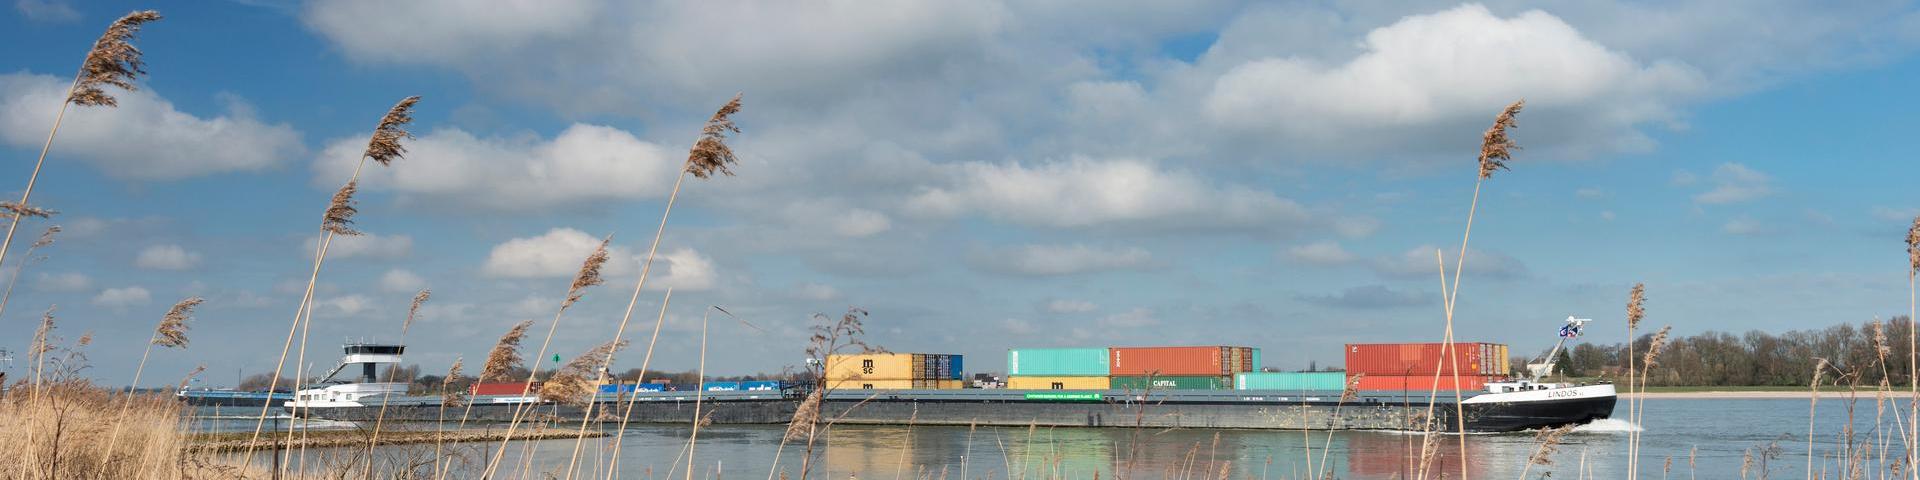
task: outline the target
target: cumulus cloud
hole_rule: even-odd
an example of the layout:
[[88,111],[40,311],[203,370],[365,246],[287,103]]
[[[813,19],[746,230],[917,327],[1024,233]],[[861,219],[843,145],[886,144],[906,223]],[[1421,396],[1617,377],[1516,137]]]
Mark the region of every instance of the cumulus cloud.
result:
[[1097,309],[1097,305],[1089,301],[1084,300],[1062,299],[1055,299],[1044,303],[1041,307],[1041,310],[1046,313],[1057,314],[1070,314],[1091,312]]
[[1031,167],[1014,163],[998,164],[970,162],[959,165],[951,186],[928,188],[908,201],[907,210],[930,216],[954,216],[973,212],[1024,225],[1067,228],[1108,226],[1149,229],[1212,228],[1244,229],[1297,227],[1313,219],[1313,215],[1297,202],[1263,191],[1240,186],[1217,186],[1191,172],[1164,169],[1146,161],[1129,159],[1107,160],[1078,157]]
[[1424,293],[1399,291],[1380,285],[1368,285],[1348,288],[1337,294],[1308,296],[1298,296],[1300,300],[1312,304],[1343,309],[1383,309],[1431,305],[1436,298]]
[[[304,149],[299,133],[287,124],[269,124],[255,118],[251,107],[234,96],[223,96],[228,112],[205,118],[181,111],[148,87],[134,92],[113,91],[120,104],[115,108],[71,107],[61,127],[58,149],[112,177],[133,180],[174,180],[220,173],[264,170],[296,156]],[[0,74],[0,140],[14,147],[39,149],[46,138],[47,126],[63,99],[71,80],[26,73]]]
[[151,293],[143,287],[134,286],[132,287],[110,288],[101,291],[91,300],[92,304],[117,310],[123,310],[130,307],[145,305],[151,301]]
[[[1446,267],[1450,273],[1458,263],[1458,247],[1451,250],[1423,244],[1395,257],[1374,258],[1370,265],[1374,271],[1382,276],[1407,279],[1428,279],[1437,278],[1439,270],[1435,254],[1436,249],[1442,251],[1445,256]],[[1464,267],[1464,275],[1493,279],[1511,279],[1524,278],[1530,274],[1526,266],[1519,260],[1509,255],[1472,248],[1467,248],[1468,258]]]
[[1744,203],[1764,197],[1772,193],[1771,176],[1738,163],[1723,163],[1717,167],[1708,179],[1713,184],[1713,188],[1693,197],[1696,203],[1714,205]]
[[[479,137],[458,128],[439,128],[408,142],[407,168],[371,169],[362,173],[360,188],[393,192],[434,201],[502,210],[522,211],[607,200],[648,198],[665,196],[685,159],[677,150],[641,140],[622,130],[598,125],[574,124],[550,139],[523,137]],[[351,137],[331,141],[315,163],[315,184],[331,187],[351,173],[365,147],[365,138]]]
[[1056,276],[1108,271],[1144,269],[1152,266],[1151,253],[1139,247],[1105,248],[1079,244],[1066,245],[1027,245],[1009,248],[978,251],[971,255],[968,262],[975,268],[984,271],[1003,274],[1026,276]]
[[856,208],[834,217],[831,224],[836,234],[846,237],[865,237],[884,232],[891,228],[891,220],[885,215],[874,211]]
[[341,296],[314,299],[313,315],[325,318],[336,318],[353,317],[369,311],[373,309],[374,303],[370,297],[360,294],[352,294]]
[[[575,275],[585,259],[599,244],[600,238],[572,228],[556,228],[538,236],[512,239],[493,247],[482,267],[483,274],[500,278],[563,278]],[[648,285],[648,289],[664,289],[669,287],[683,291],[708,290],[718,283],[719,275],[711,259],[691,248],[678,248],[659,253]],[[608,250],[609,260],[603,268],[603,275],[611,277],[629,277],[636,276],[645,257],[624,247],[609,245]]]
[[[391,260],[403,258],[410,254],[413,243],[412,237],[404,234],[392,235],[382,235],[370,232],[352,236],[335,236],[328,245],[328,259],[364,258],[380,260]],[[312,255],[317,245],[313,238],[307,238],[299,241],[306,254]]]
[[178,245],[165,244],[149,246],[140,251],[135,260],[135,266],[146,269],[161,270],[185,270],[198,265],[202,257],[199,253],[188,251]]
[[1727,234],[1741,236],[1757,236],[1770,234],[1776,232],[1771,225],[1749,217],[1742,216],[1731,219],[1726,222],[1722,225],[1722,231]]
[[91,278],[87,275],[75,272],[66,272],[62,273],[39,273],[35,285],[37,290],[52,292],[78,292],[90,290],[93,284]]
[[1422,125],[1459,118],[1490,118],[1500,106],[1524,96],[1532,109],[1581,108],[1607,124],[1607,129],[1622,130],[1642,122],[1673,119],[1672,98],[1701,90],[1704,81],[1697,71],[1672,62],[1642,63],[1593,41],[1555,15],[1534,9],[1505,19],[1474,3],[1439,12],[1408,16],[1367,33],[1360,43],[1361,53],[1345,62],[1331,64],[1309,58],[1290,56],[1265,57],[1236,65],[1218,78],[1204,100],[1206,117],[1225,127],[1263,132],[1279,131],[1293,138],[1340,143],[1353,130]]
[[391,293],[414,293],[424,288],[426,283],[422,277],[408,270],[395,268],[384,272],[379,280],[379,285],[382,290]]
[[1097,323],[1104,328],[1119,328],[1124,329],[1139,328],[1157,325],[1161,322],[1156,317],[1154,311],[1146,308],[1136,308],[1125,312],[1118,313],[1101,318]]
[[834,300],[840,298],[841,294],[839,290],[829,285],[809,282],[803,282],[792,287],[790,294],[795,298],[813,301],[819,301]]
[[1343,248],[1339,243],[1328,241],[1293,246],[1288,248],[1281,254],[1284,259],[1297,263],[1309,265],[1324,266],[1344,265],[1356,261],[1357,257]]
[[15,7],[22,15],[31,20],[38,22],[70,22],[81,18],[81,14],[64,1],[58,0],[15,0]]

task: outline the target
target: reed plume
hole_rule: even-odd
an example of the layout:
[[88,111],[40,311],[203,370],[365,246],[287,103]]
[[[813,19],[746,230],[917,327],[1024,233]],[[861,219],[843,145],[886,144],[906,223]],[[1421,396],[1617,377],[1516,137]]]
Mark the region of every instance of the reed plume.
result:
[[[1636,368],[1634,364],[1634,345],[1637,328],[1644,318],[1645,287],[1643,283],[1636,283],[1631,289],[1626,307],[1627,353],[1628,393],[1632,394],[1636,385]],[[1637,440],[1640,432],[1629,430],[1628,478],[1637,478]],[[1637,410],[1640,400],[1636,397],[1628,397],[1628,416],[1630,422],[1638,422]]]
[[456,390],[452,388],[454,383],[462,376],[463,364],[463,359],[457,357],[451,366],[448,373],[443,382],[442,388],[443,392],[442,401],[442,406],[459,406],[463,400],[463,396]]
[[[1525,479],[1532,466],[1537,465],[1545,467],[1554,465],[1552,455],[1557,453],[1559,445],[1563,442],[1563,437],[1573,429],[1574,425],[1569,424],[1554,428],[1541,429],[1537,431],[1534,441],[1538,446],[1529,456],[1520,478]],[[1669,459],[1669,469],[1671,464],[1671,459]]]
[[26,252],[27,260],[16,266],[3,294],[0,294],[0,317],[3,317],[6,308],[10,302],[11,295],[26,267],[32,264],[46,259],[48,257],[33,255],[37,250],[53,245],[56,239],[55,235],[61,232],[62,228],[56,224],[48,227],[37,240],[30,245]]
[[1641,380],[1643,384],[1647,381],[1645,377],[1650,374],[1650,369],[1658,365],[1658,360],[1666,345],[1671,328],[1671,326],[1663,326],[1652,338],[1648,350],[1642,355],[1642,364],[1643,372]]
[[355,236],[363,233],[353,229],[349,226],[353,223],[352,217],[357,213],[357,209],[353,206],[355,202],[353,197],[357,190],[357,181],[349,181],[338,190],[331,200],[324,214],[322,228],[327,233],[336,235]]
[[1483,142],[1479,159],[1479,178],[1484,179],[1490,178],[1495,171],[1507,169],[1505,161],[1510,160],[1512,151],[1521,148],[1508,135],[1508,130],[1517,127],[1516,118],[1526,103],[1523,98],[1507,106],[1496,118],[1495,122],[1483,135]]
[[392,160],[403,157],[406,150],[399,140],[414,138],[412,134],[403,127],[412,122],[412,108],[420,100],[420,96],[410,96],[403,99],[391,108],[387,114],[382,117],[373,132],[363,155],[385,166],[390,166]]
[[172,348],[183,348],[189,343],[186,336],[187,322],[191,317],[195,308],[204,302],[203,298],[195,296],[184,299],[170,308],[156,328],[152,344]]
[[823,398],[821,389],[814,389],[797,407],[783,437],[783,441],[791,441],[805,438],[809,435],[809,431],[818,421],[820,417],[820,409]]
[[185,376],[177,386],[176,390],[185,390],[190,383],[192,379],[202,373],[207,369],[205,364],[198,365]]
[[1920,316],[1916,316],[1917,309],[1916,292],[1916,275],[1920,275],[1920,216],[1916,216],[1905,238],[1909,260],[1910,309],[1909,314],[1909,370],[1910,398],[1915,399],[1909,401],[1908,430],[1906,437],[1909,441],[1905,463],[1909,466],[1920,465],[1920,449],[1914,445],[1914,441],[1920,438],[1920,323],[1915,323]]
[[30,198],[53,141],[61,125],[69,105],[114,107],[118,102],[102,89],[102,85],[111,85],[130,91],[135,89],[134,81],[145,72],[140,50],[130,43],[143,24],[161,19],[157,12],[149,10],[132,12],[112,23],[88,52],[56,115],[55,120],[18,201],[9,203],[6,210],[13,214],[4,238],[0,243],[0,264],[3,264],[15,234],[23,216],[50,216],[53,212],[31,207]]
[[503,335],[489,353],[478,381],[482,382],[507,380],[514,369],[521,365],[522,360],[519,348],[527,330],[532,324],[533,320],[525,320],[514,325]]
[[34,377],[32,383],[32,390],[36,400],[38,395],[41,376],[43,370],[45,355],[53,349],[51,338],[52,333],[55,328],[55,318],[54,314],[58,305],[51,305],[44,313],[41,321],[36,330],[30,345],[29,358],[34,364]]
[[7,202],[0,202],[0,210],[3,210],[14,213],[17,217],[49,218],[59,212],[52,210],[9,201]]
[[690,150],[684,171],[704,180],[717,172],[723,175],[733,176],[729,166],[737,162],[735,154],[725,142],[727,133],[739,133],[740,131],[730,117],[740,111],[742,94],[736,94],[732,99],[721,107],[708,121],[694,146]]
[[596,248],[583,263],[570,286],[566,298],[560,308],[563,311],[569,308],[583,297],[588,287],[604,284],[604,280],[601,276],[601,269],[609,257],[607,248],[612,235],[608,235]]
[[1627,325],[1630,330],[1636,329],[1644,318],[1645,312],[1644,308],[1645,294],[1645,287],[1643,283],[1638,283],[1631,289],[1628,303],[1626,308],[1627,316]]
[[431,289],[423,289],[414,296],[406,317],[403,323],[402,336],[404,338],[411,324],[415,320],[420,309],[426,301],[431,298]]
[[1819,387],[1826,369],[1830,364],[1827,358],[1817,358],[1810,383],[1808,427],[1806,472],[1807,478],[1813,478],[1814,440],[1814,422],[1819,396]]
[[613,352],[626,346],[625,341],[603,343],[589,350],[566,364],[549,378],[539,393],[539,398],[544,401],[549,401],[572,406],[585,406],[596,392],[595,383]]

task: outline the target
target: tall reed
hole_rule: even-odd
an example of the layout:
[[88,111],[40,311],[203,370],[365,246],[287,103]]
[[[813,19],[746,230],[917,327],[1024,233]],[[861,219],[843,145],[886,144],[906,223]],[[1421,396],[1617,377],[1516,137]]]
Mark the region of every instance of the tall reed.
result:
[[[589,288],[605,283],[600,273],[602,268],[608,259],[607,247],[612,237],[608,235],[583,262],[582,266],[576,274],[556,312],[540,349],[536,354],[522,388],[530,390],[536,378],[538,370],[556,332],[560,320],[568,309],[582,299]],[[484,471],[483,477],[490,478],[495,474],[500,460],[521,422],[523,416],[537,406],[538,402],[530,402],[514,409],[507,432],[503,435],[500,445],[493,455],[493,459]]]
[[1574,425],[1569,424],[1554,428],[1541,429],[1536,433],[1535,440],[1538,446],[1529,456],[1528,460],[1519,476],[1521,480],[1525,479],[1534,465],[1549,466],[1553,465],[1552,455],[1558,452],[1558,446],[1562,443],[1563,437],[1573,429]]
[[1817,404],[1820,396],[1819,387],[1825,371],[1829,364],[1827,358],[1816,358],[1817,361],[1812,373],[1812,379],[1809,385],[1810,389],[1809,402],[1806,476],[1813,479],[1814,443],[1814,421],[1817,409]]
[[544,385],[539,395],[540,399],[558,404],[580,407],[582,420],[565,474],[559,478],[572,479],[579,460],[579,454],[584,444],[585,429],[594,416],[597,403],[598,386],[605,383],[607,369],[614,352],[626,346],[626,341],[604,343],[587,351],[554,373]]
[[456,357],[442,383],[441,390],[442,399],[439,406],[436,421],[436,426],[433,474],[431,478],[440,479],[443,472],[442,449],[445,432],[444,427],[445,415],[447,407],[465,403],[459,392],[453,389],[453,384],[462,376],[463,364],[463,358]]
[[30,199],[52,143],[62,123],[69,105],[116,107],[118,101],[102,87],[111,86],[128,91],[136,91],[135,80],[146,73],[142,52],[130,43],[144,24],[161,19],[157,12],[148,10],[131,12],[112,23],[89,51],[63,100],[54,122],[18,202],[8,203],[0,206],[12,215],[4,240],[0,240],[0,264],[3,264],[15,233],[24,216],[47,217],[51,212],[31,206]]
[[[1905,239],[1909,256],[1910,309],[1908,318],[1909,322],[1909,385],[1910,389],[1907,438],[1908,440],[1906,465],[1912,467],[1920,464],[1920,347],[1920,343],[1915,340],[1920,338],[1920,317],[1916,317],[1916,275],[1920,273],[1920,216],[1916,216]],[[1910,468],[1912,478],[1920,480],[1920,468]]]
[[[191,319],[194,309],[205,301],[201,297],[193,296],[182,300],[169,309],[158,324],[145,349],[127,393],[126,400],[122,401],[122,414],[132,407],[131,398],[139,388],[141,376],[153,346],[158,345],[163,347],[184,349],[189,341],[186,335],[188,328],[187,322]],[[117,425],[109,439],[107,448],[110,452],[117,441],[120,432]]]
[[718,305],[713,305],[703,314],[700,347],[700,353],[696,378],[698,384],[692,428],[688,442],[687,456],[688,464],[685,480],[691,480],[695,464],[695,455],[699,430],[703,426],[711,422],[710,416],[702,417],[702,411],[705,387],[704,380],[708,333],[708,327],[711,313],[717,310],[729,316],[733,315]]
[[[635,380],[635,391],[633,395],[627,395],[622,409],[621,418],[607,463],[608,480],[617,478],[621,451],[625,432],[631,417],[631,413],[638,399],[639,386],[646,384],[646,374],[650,366],[650,361],[660,332],[673,295],[673,289],[669,287],[664,296],[654,329],[648,343],[640,369],[640,373]],[[627,315],[631,315],[631,303]]]
[[[381,406],[376,418],[376,423],[367,445],[366,462],[364,476],[368,478],[373,478],[373,449],[379,445],[379,439],[384,422],[384,417],[390,402],[390,397],[382,397]],[[413,297],[407,314],[404,318],[399,343],[404,346],[406,342],[407,334],[420,309],[431,296],[431,290],[423,289]],[[387,374],[388,381],[392,382],[399,365],[395,363],[390,365]]]
[[[1640,397],[1636,395],[1632,395],[1636,384],[1635,380],[1637,373],[1634,366],[1633,351],[1637,339],[1635,335],[1638,326],[1644,318],[1645,287],[1643,283],[1636,283],[1631,290],[1626,308],[1627,352],[1626,358],[1628,379],[1628,420],[1637,426],[1638,419],[1635,414]],[[1636,430],[1629,430],[1628,479],[1637,478],[1637,439],[1640,433]]]
[[[1453,377],[1457,428],[1461,432],[1465,432],[1464,423],[1465,417],[1459,389],[1459,374],[1454,342],[1453,319],[1460,279],[1466,258],[1468,245],[1482,185],[1497,171],[1507,169],[1505,162],[1511,159],[1512,151],[1520,148],[1509,136],[1508,131],[1517,127],[1516,117],[1524,107],[1525,100],[1518,100],[1505,107],[1497,116],[1493,124],[1483,134],[1481,150],[1478,156],[1478,172],[1465,228],[1453,275],[1451,286],[1443,289],[1445,320],[1445,329],[1443,337],[1442,360],[1447,362]],[[1436,365],[1434,384],[1429,393],[1429,419],[1438,394],[1439,365]],[[1462,459],[1466,458],[1466,439],[1463,435],[1458,438],[1459,451]],[[1461,478],[1468,478],[1466,461],[1461,463]],[[1443,264],[1440,273],[1444,283],[1447,272]]]
[[61,232],[62,228],[56,224],[48,227],[36,241],[30,245],[25,254],[27,259],[16,266],[7,286],[4,294],[0,294],[0,318],[4,318],[4,312],[10,300],[13,291],[27,266],[45,260],[46,256],[34,256],[34,252],[43,247],[51,246],[55,241],[55,235]]

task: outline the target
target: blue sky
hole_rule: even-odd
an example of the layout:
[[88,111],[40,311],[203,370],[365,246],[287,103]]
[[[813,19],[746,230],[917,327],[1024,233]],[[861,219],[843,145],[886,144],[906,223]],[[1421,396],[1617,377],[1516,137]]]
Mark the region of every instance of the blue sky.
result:
[[693,367],[703,306],[722,304],[756,326],[716,322],[710,370],[726,373],[774,372],[799,361],[809,314],[868,308],[870,340],[894,350],[965,353],[976,370],[1000,369],[1011,346],[1241,344],[1263,347],[1270,367],[1339,364],[1339,343],[1437,339],[1442,319],[1432,249],[1456,249],[1472,188],[1478,135],[1507,101],[1526,97],[1513,167],[1485,184],[1457,314],[1461,338],[1543,349],[1565,315],[1597,318],[1591,341],[1616,342],[1628,286],[1648,283],[1650,321],[1682,331],[1813,328],[1904,312],[1904,230],[1920,208],[1909,189],[1920,148],[1913,140],[1920,18],[1910,2],[1676,2],[1394,2],[1235,2],[893,3],[889,4],[510,2],[483,9],[452,1],[197,2],[175,5],[19,0],[1,15],[0,157],[0,187],[17,196],[80,57],[105,25],[131,9],[158,7],[166,17],[138,37],[150,71],[119,108],[74,110],[55,144],[32,203],[56,209],[66,233],[24,276],[4,315],[0,348],[23,351],[40,312],[56,303],[63,337],[95,332],[92,376],[124,383],[153,324],[179,298],[205,296],[188,350],[156,352],[150,380],[209,364],[211,381],[272,365],[304,285],[316,215],[351,167],[375,119],[402,96],[422,95],[408,157],[364,179],[357,225],[371,234],[336,246],[322,274],[308,358],[324,369],[343,338],[394,339],[413,291],[431,287],[435,295],[406,341],[425,372],[483,354],[511,323],[536,318],[543,333],[572,273],[598,236],[615,235],[610,279],[563,319],[551,350],[570,357],[613,335],[675,170],[703,120],[733,93],[744,93],[739,176],[687,183],[630,332],[649,329],[666,285],[676,289],[655,362],[668,370]]

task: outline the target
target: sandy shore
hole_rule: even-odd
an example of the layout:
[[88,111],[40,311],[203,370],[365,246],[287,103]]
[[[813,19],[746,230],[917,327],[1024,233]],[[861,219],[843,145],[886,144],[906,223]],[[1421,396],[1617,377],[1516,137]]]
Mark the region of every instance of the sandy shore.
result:
[[[1641,394],[1621,394],[1620,397],[1628,397],[1662,399],[1805,399],[1811,397],[1812,392],[1802,391],[1703,391],[1701,392],[1653,392]],[[1845,391],[1823,391],[1818,393],[1822,399],[1844,399],[1852,395],[1864,400],[1870,400],[1875,398],[1876,393],[1871,391],[1852,393]],[[1886,393],[1888,398],[1906,398],[1912,395],[1906,391]]]

